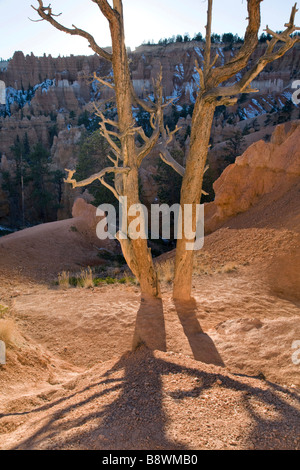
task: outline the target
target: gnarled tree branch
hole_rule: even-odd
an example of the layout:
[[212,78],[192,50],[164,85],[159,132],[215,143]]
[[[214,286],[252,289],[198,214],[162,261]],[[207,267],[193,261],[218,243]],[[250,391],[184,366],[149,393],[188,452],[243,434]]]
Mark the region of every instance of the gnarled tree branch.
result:
[[115,88],[114,84],[105,80],[98,76],[97,75],[95,71],[93,75],[94,79],[94,80],[98,81],[101,84],[105,86],[111,88],[109,89],[113,89]]
[[111,62],[112,60],[112,55],[99,46],[96,42],[93,36],[89,33],[72,25],[73,29],[68,28],[63,25],[53,18],[61,15],[54,15],[49,4],[49,7],[45,7],[42,0],[38,0],[39,6],[37,9],[32,4],[32,8],[38,13],[41,18],[51,24],[57,29],[71,35],[76,36],[80,36],[88,40],[89,44],[93,51],[98,54],[105,59]]
[[162,84],[162,68],[157,78],[154,82],[154,89],[155,101],[153,104],[153,109],[150,114],[150,125],[153,130],[152,135],[148,138],[143,131],[139,127],[137,132],[142,138],[145,142],[143,146],[137,149],[137,165],[140,166],[143,160],[151,151],[157,143],[160,135],[160,133],[163,128],[163,109]]
[[[185,168],[181,165],[174,159],[169,151],[166,147],[162,147],[160,154],[160,157],[163,162],[169,166],[181,176],[183,177],[185,173]],[[207,165],[204,170],[203,175],[205,174],[209,167],[208,165]],[[202,189],[202,191],[201,191],[203,195],[207,195],[209,194]]]
[[211,45],[212,23],[212,12],[213,0],[208,0],[207,22],[206,29],[206,39],[205,43],[204,60],[204,67],[203,71],[204,75],[204,79],[206,80],[209,72],[210,71],[211,53]]
[[[223,101],[240,93],[254,93],[259,91],[259,90],[251,88],[251,83],[268,64],[282,57],[288,50],[292,49],[297,42],[300,42],[300,37],[290,37],[298,28],[294,24],[295,15],[297,11],[296,3],[292,10],[290,22],[286,24],[287,28],[286,30],[280,33],[275,33],[267,27],[265,31],[273,37],[269,42],[265,52],[258,60],[251,69],[246,72],[240,81],[231,86],[216,87],[209,90],[204,94],[205,98],[212,102],[219,97],[223,98],[217,102],[218,106],[223,103]],[[284,43],[275,51],[275,46],[280,42]]]
[[120,199],[120,195],[114,187],[110,185],[105,181],[103,177],[99,178],[99,180],[103,186],[110,190],[118,201]]
[[106,17],[109,22],[112,22],[116,17],[116,12],[112,9],[107,0],[91,0],[99,6],[100,10],[105,17]]
[[261,20],[260,15],[260,4],[263,0],[248,0],[248,24],[243,45],[235,57],[223,66],[215,68],[210,70],[211,85],[215,87],[235,75],[247,66],[248,62],[258,43],[258,34],[260,27]]
[[162,146],[162,147],[160,150],[160,156],[163,162],[172,167],[174,171],[176,171],[179,175],[183,177],[185,172],[185,168],[181,165],[174,159],[169,151],[166,147]]
[[151,151],[155,146],[158,140],[160,133],[160,127],[158,121],[155,128],[150,138],[148,138],[144,145],[138,149],[137,160],[137,165],[140,166],[143,160]]
[[124,174],[129,172],[131,168],[127,167],[117,167],[113,166],[115,167],[108,167],[103,169],[99,172],[92,175],[86,179],[81,181],[77,182],[73,177],[76,171],[74,170],[65,169],[65,170],[68,174],[68,175],[67,179],[63,179],[65,183],[69,183],[72,185],[73,189],[79,187],[83,187],[88,185],[97,180],[101,180],[106,174],[111,173],[119,174],[123,173]]

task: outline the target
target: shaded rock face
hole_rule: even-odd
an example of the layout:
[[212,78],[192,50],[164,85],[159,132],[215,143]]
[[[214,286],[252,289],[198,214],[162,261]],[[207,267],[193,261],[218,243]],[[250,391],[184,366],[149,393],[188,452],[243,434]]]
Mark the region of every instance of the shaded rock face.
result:
[[292,301],[300,301],[300,251],[299,250],[291,250],[290,256],[280,256],[273,260],[269,267],[267,272],[269,283],[271,290],[274,294]]
[[[80,149],[80,145],[82,134],[84,131],[84,126],[74,128],[65,129],[59,132],[58,136],[54,136],[53,145],[51,149],[52,167],[54,170],[75,169]],[[71,217],[73,204],[76,198],[81,194],[81,190],[77,188],[73,190],[71,184],[63,184],[61,190],[62,190],[61,201],[61,207],[58,211],[57,218],[61,220]]]
[[0,71],[1,79],[5,81],[7,87],[12,87],[18,89],[22,88],[27,89],[30,87],[42,82],[47,79],[67,80],[73,82],[77,80],[79,71],[86,71],[95,70],[99,67],[100,59],[97,55],[89,56],[74,56],[53,58],[50,54],[49,56],[37,57],[32,54],[24,56],[23,52],[17,51],[7,65],[5,70]]
[[79,110],[79,104],[78,99],[80,88],[79,82],[75,82],[72,84],[67,80],[59,80],[55,85],[50,87],[47,91],[43,91],[40,87],[36,92],[34,97],[31,102],[32,109],[34,114],[37,114],[42,111],[44,113],[50,114],[52,112],[57,112],[58,109],[64,108],[69,111],[75,112]]
[[0,118],[0,152],[9,158],[13,158],[11,148],[14,144],[17,135],[19,135],[20,141],[24,139],[25,134],[27,134],[30,143],[34,144],[40,141],[47,149],[49,146],[49,128],[53,125],[49,116],[42,115],[37,117],[31,115],[29,120],[26,116],[21,119],[17,116],[8,117],[4,118]]
[[281,194],[288,191],[296,184],[300,182],[300,120],[277,126],[269,142],[259,141],[250,146],[243,155],[237,158],[234,164],[228,166],[224,171],[221,176],[214,184],[215,200],[205,206],[205,220],[206,232],[210,232],[218,228],[228,219],[247,210],[258,202],[262,196],[270,193],[274,194],[274,201]]
[[77,161],[80,143],[81,138],[84,131],[84,126],[80,127],[81,128],[75,127],[76,128],[65,129],[59,132],[57,136],[54,137],[53,144],[51,150],[52,161],[53,165],[57,168],[74,168]]

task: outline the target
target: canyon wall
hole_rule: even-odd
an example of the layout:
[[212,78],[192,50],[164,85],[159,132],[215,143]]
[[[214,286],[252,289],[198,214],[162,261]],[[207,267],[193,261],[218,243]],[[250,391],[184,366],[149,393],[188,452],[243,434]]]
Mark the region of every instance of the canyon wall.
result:
[[[111,65],[96,55],[63,57],[54,58],[50,56],[36,57],[32,54],[26,56],[21,52],[16,52],[11,60],[0,68],[0,80],[6,84],[6,104],[0,105],[0,152],[11,158],[11,147],[17,134],[22,138],[27,131],[30,143],[37,142],[36,137],[46,143],[47,135],[52,145],[49,135],[55,124],[61,130],[68,125],[76,125],[79,117],[89,106],[90,101],[104,100],[111,96],[110,90],[102,87],[99,89],[93,77],[94,71],[100,76],[112,76]],[[203,43],[194,42],[170,44],[166,46],[141,46],[130,54],[130,59],[133,84],[139,96],[144,98],[153,93],[152,82],[156,77],[162,65],[163,72],[163,87],[165,97],[173,98],[179,113],[184,106],[194,105],[199,78],[195,70],[195,61],[203,62]],[[242,97],[237,105],[229,109],[230,123],[234,120],[234,124],[257,118],[263,114],[280,110],[291,98],[293,92],[292,85],[300,67],[300,44],[282,58],[271,64],[252,84],[260,90],[258,94]],[[221,45],[213,45],[213,54],[219,54],[218,64],[226,63],[236,51],[237,45],[232,48]],[[223,132],[227,117],[220,113],[215,125],[221,127]],[[265,46],[260,44],[252,59],[252,61],[263,53]],[[238,80],[240,77],[233,77],[231,81]],[[220,136],[220,128],[215,134]]]
[[[80,139],[84,130],[81,123],[90,115],[93,102],[110,99],[111,89],[98,86],[93,77],[94,71],[101,77],[112,77],[111,64],[95,55],[63,57],[54,58],[50,56],[36,57],[32,54],[26,56],[21,52],[16,52],[11,60],[0,63],[0,81],[4,82],[6,87],[6,97],[5,104],[0,104],[0,155],[13,163],[14,155],[11,149],[18,135],[22,142],[26,137],[31,147],[38,142],[42,143],[53,159],[53,168],[64,171],[64,168],[76,165],[78,155]],[[267,69],[258,76],[254,84],[261,91],[255,95],[243,95],[235,106],[227,109],[218,108],[214,120],[209,161],[215,180],[227,165],[225,158],[228,153],[227,145],[237,132],[243,133],[245,147],[263,138],[268,138],[281,118],[285,121],[299,119],[299,108],[290,102],[293,92],[292,83],[296,80],[300,64],[300,44],[282,58],[269,65]],[[141,98],[151,97],[153,92],[152,83],[162,67],[163,77],[163,88],[165,97],[174,99],[174,106],[168,109],[170,122],[176,122],[179,117],[182,129],[178,135],[178,147],[187,155],[189,144],[189,130],[191,123],[192,106],[195,102],[199,78],[195,68],[195,60],[201,65],[203,58],[203,43],[193,41],[185,43],[141,46],[129,54],[132,78],[135,89]],[[148,202],[155,200],[157,189],[153,181],[153,162],[142,169],[141,174],[145,196]],[[231,59],[239,46],[218,45],[214,43],[212,55],[218,54],[219,58],[217,64],[221,65]],[[73,199],[69,190],[63,188],[63,204],[66,209],[60,209],[60,217],[70,216]],[[1,188],[1,203],[0,222],[6,219],[4,215],[8,210],[8,203]],[[258,58],[264,51],[266,45],[260,44],[250,62]],[[231,81],[239,80],[241,76],[235,76]],[[0,174],[0,188],[2,183]]]
[[[261,140],[251,145],[241,156],[237,158],[234,164],[228,166],[214,184],[215,200],[205,206],[205,229],[207,233],[214,231],[231,218],[246,211],[257,204],[264,196],[269,195],[269,203],[277,200],[293,188],[300,185],[300,121],[296,121],[277,126],[273,133],[269,143]],[[299,191],[297,200],[299,206]]]

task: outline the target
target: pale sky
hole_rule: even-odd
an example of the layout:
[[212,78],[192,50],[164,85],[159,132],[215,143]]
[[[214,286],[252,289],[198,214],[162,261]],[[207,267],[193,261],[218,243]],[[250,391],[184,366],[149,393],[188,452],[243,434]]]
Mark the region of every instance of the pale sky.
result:
[[[27,54],[34,53],[37,57],[48,53],[54,57],[73,54],[78,55],[89,55],[94,52],[88,47],[85,39],[70,36],[56,30],[46,22],[34,23],[27,18],[38,19],[37,13],[31,8],[31,4],[37,6],[38,2],[34,0],[0,0],[0,58],[7,59],[13,56],[15,51],[20,50]],[[157,43],[160,38],[170,37],[174,35],[189,33],[191,37],[198,32],[205,33],[207,0],[123,0],[125,21],[126,44],[133,49],[144,41],[153,40]],[[66,26],[71,27],[72,24],[93,34],[99,45],[103,47],[110,46],[110,37],[106,19],[102,15],[97,5],[90,0],[46,0],[45,5],[50,1],[54,13],[64,13],[57,19]],[[220,34],[226,32],[238,33],[242,37],[246,28],[247,4],[246,0],[214,0],[214,9],[213,32]],[[262,29],[268,24],[272,30],[282,30],[285,23],[289,20],[291,9],[295,2],[294,0],[263,0],[262,5]],[[299,11],[297,24],[300,25],[300,13]]]

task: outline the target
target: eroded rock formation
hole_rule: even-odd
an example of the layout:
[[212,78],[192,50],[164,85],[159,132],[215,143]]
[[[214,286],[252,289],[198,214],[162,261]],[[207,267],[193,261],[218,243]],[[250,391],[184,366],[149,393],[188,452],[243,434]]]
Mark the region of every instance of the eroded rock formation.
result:
[[[74,168],[78,154],[78,139],[81,132],[80,118],[86,111],[90,111],[93,100],[109,98],[111,90],[97,87],[93,77],[94,72],[103,77],[111,75],[111,65],[95,55],[86,57],[82,56],[61,57],[55,58],[50,56],[36,57],[32,54],[26,56],[21,52],[16,52],[11,60],[0,64],[0,78],[6,85],[7,104],[0,106],[0,156],[4,154],[11,161],[15,158],[11,148],[18,135],[21,141],[27,136],[30,147],[40,141],[49,151],[53,160],[53,168],[63,171],[67,167]],[[228,155],[227,143],[238,131],[243,134],[245,148],[258,140],[269,137],[280,118],[284,120],[299,119],[299,108],[292,104],[285,115],[279,115],[282,109],[291,104],[292,84],[299,66],[300,57],[298,45],[281,59],[275,62],[260,75],[254,85],[261,90],[257,95],[243,96],[234,107],[220,110],[215,117],[212,133],[209,163],[215,180],[228,163],[224,160]],[[194,41],[192,42],[153,46],[141,46],[130,54],[132,79],[135,88],[139,95],[144,98],[152,94],[152,82],[162,66],[163,72],[163,87],[165,96],[175,98],[174,106],[169,108],[169,120],[172,122],[180,117],[179,124],[182,128],[177,137],[181,149],[187,156],[189,145],[189,132],[191,120],[188,107],[194,105],[198,83],[198,76],[195,72],[195,59],[201,64],[203,55],[203,43]],[[155,185],[152,177],[154,163],[149,162],[149,168],[143,168],[141,175],[145,197],[150,204],[156,197]],[[62,199],[63,208],[58,211],[58,218],[69,217],[76,193],[64,187]],[[224,45],[213,44],[214,53],[218,53],[220,63],[227,61],[238,46],[229,47]],[[2,213],[8,209],[3,190],[1,197]],[[254,54],[261,54],[265,46],[261,45]],[[238,76],[231,80],[239,80]]]
[[278,199],[284,193],[300,182],[300,120],[277,126],[269,143],[261,140],[253,144],[245,151],[243,155],[237,158],[234,164],[228,166],[214,184],[215,198],[214,202],[207,204],[205,208],[205,220],[206,232],[211,232],[223,225],[229,218],[246,211],[260,200],[265,194],[271,194],[274,200]]

